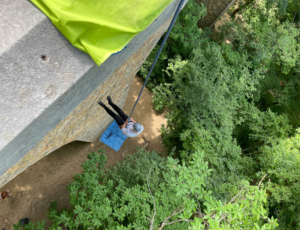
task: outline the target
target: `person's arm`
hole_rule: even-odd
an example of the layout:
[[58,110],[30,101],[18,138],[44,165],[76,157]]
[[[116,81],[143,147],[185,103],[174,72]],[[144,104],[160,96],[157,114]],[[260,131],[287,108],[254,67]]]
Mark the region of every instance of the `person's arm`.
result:
[[124,129],[128,123],[128,120],[126,120],[123,124],[122,126],[121,124],[121,129]]
[[137,122],[132,119],[134,118],[130,118],[130,122],[131,120],[134,124],[135,123]]

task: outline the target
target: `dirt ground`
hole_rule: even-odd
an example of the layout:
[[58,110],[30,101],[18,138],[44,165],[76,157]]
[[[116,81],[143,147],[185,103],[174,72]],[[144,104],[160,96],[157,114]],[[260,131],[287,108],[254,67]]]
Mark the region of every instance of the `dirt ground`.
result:
[[[111,149],[99,141],[100,135],[94,142],[94,146],[90,147],[90,143],[80,142],[73,142],[58,149],[30,167],[7,184],[1,188],[1,192],[10,189],[11,197],[3,199],[0,203],[0,229],[6,228],[6,230],[13,229],[13,224],[15,224],[21,219],[27,217],[33,222],[45,220],[45,229],[48,229],[50,222],[46,215],[50,202],[54,200],[58,200],[59,208],[68,207],[68,198],[69,194],[66,190],[67,185],[71,182],[74,175],[82,172],[80,165],[87,159],[86,155],[101,148],[105,150],[108,159],[107,166],[111,166],[117,162],[124,160],[124,156],[135,152],[137,146],[143,147],[145,142],[141,135],[134,138],[128,138],[118,152]],[[160,129],[161,125],[166,122],[164,115],[157,115],[153,109],[152,102],[152,95],[146,88],[141,97],[134,113],[132,117],[144,126],[143,136],[151,142],[147,150],[152,151],[154,149],[161,153],[165,152],[165,147],[161,144]],[[131,110],[143,84],[143,80],[137,76],[133,81],[124,106],[124,112],[129,115]]]

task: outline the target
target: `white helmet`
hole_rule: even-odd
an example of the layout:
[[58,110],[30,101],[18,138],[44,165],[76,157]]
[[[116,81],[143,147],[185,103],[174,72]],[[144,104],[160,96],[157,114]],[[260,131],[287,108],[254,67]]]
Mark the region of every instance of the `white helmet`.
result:
[[134,131],[138,132],[142,130],[142,125],[141,124],[136,122],[137,123],[134,123],[133,127]]

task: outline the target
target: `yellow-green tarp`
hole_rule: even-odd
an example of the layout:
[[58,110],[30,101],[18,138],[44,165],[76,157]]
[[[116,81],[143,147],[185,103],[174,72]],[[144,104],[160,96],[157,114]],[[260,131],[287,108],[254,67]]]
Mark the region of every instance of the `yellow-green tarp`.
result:
[[52,22],[59,30],[74,46],[87,53],[93,58],[97,65],[100,65],[112,54],[122,50],[136,35],[148,27],[168,5],[173,0],[31,0]]

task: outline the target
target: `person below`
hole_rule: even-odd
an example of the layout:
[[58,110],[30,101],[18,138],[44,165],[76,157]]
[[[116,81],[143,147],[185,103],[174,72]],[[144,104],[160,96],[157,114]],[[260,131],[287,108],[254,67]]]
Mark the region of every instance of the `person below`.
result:
[[111,98],[109,95],[107,98],[109,105],[111,105],[114,110],[119,114],[119,116],[116,114],[105,105],[102,101],[98,102],[99,105],[103,107],[110,116],[113,117],[121,129],[122,133],[128,137],[134,137],[141,133],[144,129],[142,125],[139,123],[133,120],[133,118],[130,118],[130,121],[128,121],[128,117],[118,106],[113,103]]

